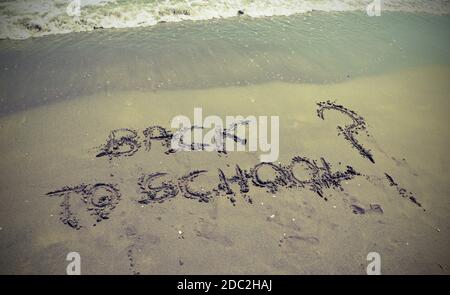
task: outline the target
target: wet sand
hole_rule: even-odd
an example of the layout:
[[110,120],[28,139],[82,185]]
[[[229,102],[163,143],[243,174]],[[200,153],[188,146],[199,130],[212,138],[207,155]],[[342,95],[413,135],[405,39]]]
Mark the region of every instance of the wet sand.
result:
[[[450,67],[423,66],[376,76],[352,78],[335,84],[298,84],[277,82],[257,85],[196,90],[170,90],[123,92],[107,91],[101,94],[64,101],[0,117],[0,143],[2,170],[0,189],[0,256],[0,273],[35,274],[65,274],[67,252],[80,252],[82,274],[365,274],[367,253],[380,252],[383,274],[449,274],[450,263],[449,242],[449,135],[448,100]],[[361,175],[340,181],[337,187],[323,188],[323,196],[308,188],[281,186],[273,193],[249,183],[249,191],[243,198],[236,183],[230,187],[237,193],[233,202],[224,192],[206,202],[186,198],[181,194],[162,203],[143,204],[138,182],[140,176],[158,172],[168,173],[166,180],[176,181],[194,170],[208,170],[190,185],[197,190],[209,191],[218,186],[218,168],[231,178],[237,165],[248,171],[260,162],[257,152],[231,152],[226,155],[203,152],[164,153],[164,147],[155,142],[149,152],[142,146],[132,156],[112,158],[96,157],[111,131],[120,128],[130,128],[137,131],[142,141],[142,133],[148,126],[162,126],[169,129],[171,119],[179,114],[192,117],[194,107],[202,107],[205,115],[280,115],[280,165],[287,166],[296,155],[320,162],[322,157],[331,164],[331,171],[346,171],[348,165]],[[71,196],[71,210],[82,225],[78,230],[61,220],[62,197],[45,195],[66,186],[72,187],[82,184],[94,185],[99,183],[113,184],[120,192],[116,206],[110,210],[108,218],[97,221],[79,195]],[[351,123],[348,116],[333,110],[324,111],[324,120],[317,115],[318,102],[335,101],[363,117],[369,137],[364,132],[354,135],[361,145],[371,151],[375,163],[364,157],[338,132],[337,127]],[[304,168],[295,172],[307,179]]]

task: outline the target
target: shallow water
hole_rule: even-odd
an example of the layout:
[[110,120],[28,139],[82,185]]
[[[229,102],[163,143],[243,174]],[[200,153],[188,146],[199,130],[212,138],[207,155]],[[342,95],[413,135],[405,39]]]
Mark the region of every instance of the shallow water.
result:
[[394,12],[385,12],[379,17],[369,17],[363,13],[325,13],[317,12],[309,15],[300,15],[259,19],[241,18],[195,22],[169,23],[153,27],[121,30],[102,30],[93,32],[51,36],[21,41],[0,40],[0,113],[4,114],[59,100],[98,93],[108,93],[119,91],[200,88],[237,85],[248,85],[274,81],[283,81],[299,83],[326,83],[342,81],[360,76],[378,74],[418,65],[447,64],[450,59],[449,34],[450,20],[448,16]]

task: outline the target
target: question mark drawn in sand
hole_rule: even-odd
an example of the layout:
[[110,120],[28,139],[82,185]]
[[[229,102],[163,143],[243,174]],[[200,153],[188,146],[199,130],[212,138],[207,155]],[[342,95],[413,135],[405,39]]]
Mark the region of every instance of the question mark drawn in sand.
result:
[[337,126],[338,131],[338,135],[343,134],[344,138],[352,144],[352,146],[356,148],[363,157],[369,159],[373,163],[375,163],[371,151],[363,147],[357,140],[354,136],[358,134],[360,130],[361,131],[365,131],[367,136],[370,136],[366,130],[366,124],[364,118],[360,116],[355,112],[342,106],[328,100],[329,101],[324,102],[320,102],[316,104],[320,107],[317,111],[317,115],[324,121],[324,110],[333,110],[338,111],[346,115],[352,119],[353,123],[349,125],[341,126]]

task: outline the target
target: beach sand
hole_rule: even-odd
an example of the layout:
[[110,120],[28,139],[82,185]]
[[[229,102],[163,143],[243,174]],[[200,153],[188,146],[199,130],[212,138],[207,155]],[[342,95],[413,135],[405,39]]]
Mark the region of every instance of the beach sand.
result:
[[[368,252],[380,252],[382,274],[449,274],[450,262],[449,175],[449,82],[450,66],[416,66],[387,73],[348,79],[340,82],[302,84],[275,82],[251,85],[194,89],[139,91],[108,91],[16,112],[0,117],[0,161],[2,165],[0,184],[0,272],[4,274],[65,274],[67,252],[80,252],[82,274],[366,274]],[[218,168],[231,176],[237,163],[243,169],[250,169],[259,163],[258,152],[231,152],[224,156],[213,152],[180,152],[166,155],[160,143],[154,142],[149,152],[142,145],[133,156],[112,158],[96,157],[111,131],[118,128],[132,128],[141,136],[146,127],[157,125],[170,129],[170,120],[177,115],[193,116],[194,107],[202,107],[204,115],[276,115],[280,117],[280,162],[286,166],[295,155],[317,160],[322,157],[330,163],[333,171],[345,171],[348,164],[362,175],[341,182],[340,188],[323,188],[324,199],[310,189],[281,187],[274,194],[250,184],[251,203],[239,194],[237,184],[231,186],[237,192],[235,204],[223,193],[206,203],[184,197],[180,194],[162,203],[142,204],[137,181],[142,174],[164,172],[174,181],[194,170],[209,171],[195,180],[194,188],[210,190],[218,185]],[[77,196],[71,196],[73,213],[79,218],[82,227],[78,230],[60,221],[62,197],[45,195],[64,186],[75,186],[82,184],[109,183],[117,185],[122,196],[108,218],[97,223]],[[335,101],[355,112],[365,120],[370,137],[362,133],[355,136],[361,145],[372,151],[375,164],[363,157],[338,133],[337,126],[349,125],[350,119],[338,111],[326,111],[324,121],[317,116],[317,102]],[[408,198],[410,192],[415,196],[422,208]],[[386,177],[385,173],[391,176],[396,185]]]

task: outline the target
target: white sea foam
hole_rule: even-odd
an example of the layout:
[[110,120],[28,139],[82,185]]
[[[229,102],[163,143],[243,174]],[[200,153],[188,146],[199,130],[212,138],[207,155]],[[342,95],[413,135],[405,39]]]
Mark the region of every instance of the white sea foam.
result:
[[[299,14],[314,11],[350,11],[359,10],[364,11],[369,3],[374,0],[232,0],[93,0],[9,0],[0,2],[0,39],[23,39],[53,34],[88,31],[98,28],[122,28],[146,26],[151,26],[161,22],[176,22],[186,20],[204,20],[216,18],[227,18],[237,16],[239,11],[250,17],[260,17]],[[436,14],[450,14],[450,0],[380,0],[382,4],[382,11],[395,11],[422,12]],[[79,16],[68,15],[67,10],[68,5],[74,1],[79,1],[81,5]]]

